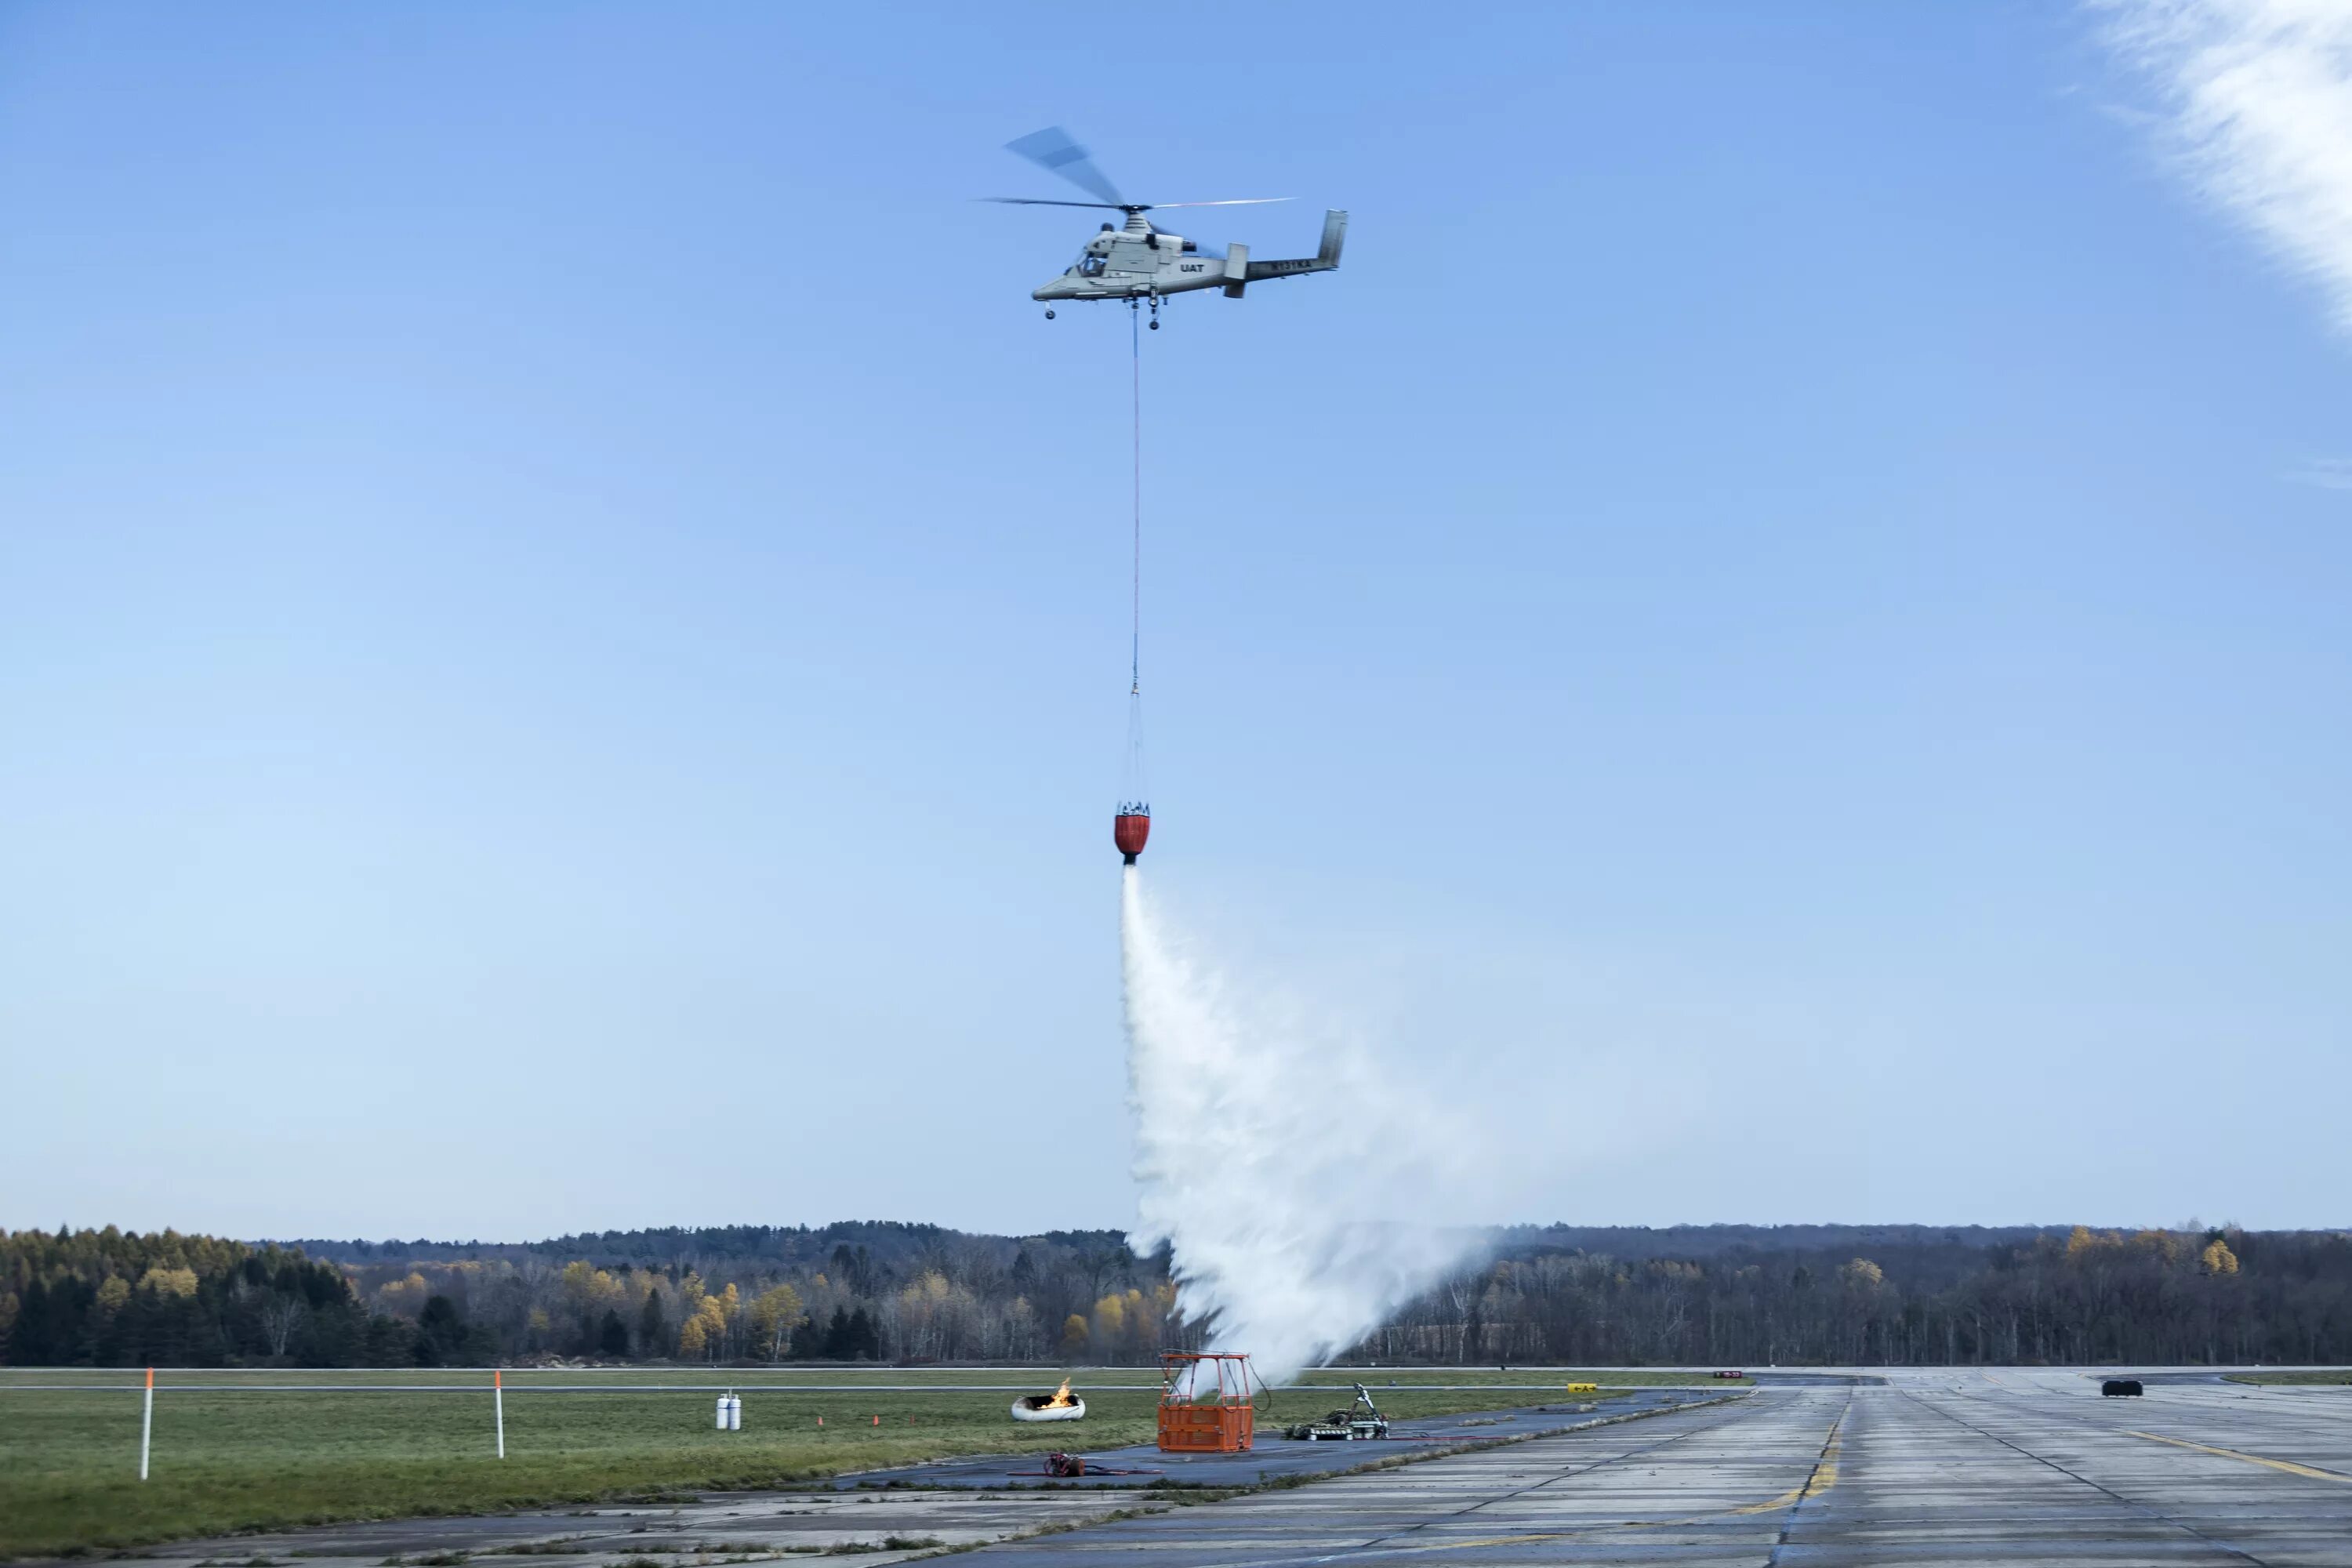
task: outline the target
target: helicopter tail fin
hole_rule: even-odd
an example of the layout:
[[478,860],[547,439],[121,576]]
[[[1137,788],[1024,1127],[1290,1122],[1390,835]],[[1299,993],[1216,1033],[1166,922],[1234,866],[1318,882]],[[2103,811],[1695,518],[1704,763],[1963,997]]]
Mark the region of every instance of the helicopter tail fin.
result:
[[[1339,261],[1348,219],[1347,212],[1334,209],[1327,212],[1320,247],[1315,258],[1263,261],[1244,260],[1244,281],[1286,277],[1336,269]],[[1229,281],[1226,287],[1229,294],[1237,292],[1239,285]]]
[[1248,247],[1244,244],[1234,243],[1229,245],[1224,266],[1223,292],[1226,298],[1239,299],[1244,297],[1244,288],[1249,273]]

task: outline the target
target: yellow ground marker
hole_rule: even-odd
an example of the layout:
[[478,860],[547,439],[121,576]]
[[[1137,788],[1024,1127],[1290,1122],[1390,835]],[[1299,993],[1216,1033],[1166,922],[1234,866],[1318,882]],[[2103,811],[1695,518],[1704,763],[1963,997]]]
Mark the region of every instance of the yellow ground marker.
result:
[[2136,1430],[2126,1429],[2126,1435],[2264,1467],[2290,1474],[2344,1484],[2352,1484],[2352,1476],[2330,1470]]
[[1825,1492],[1837,1482],[1839,1469],[1838,1459],[1842,1445],[1840,1431],[1843,1422],[1843,1414],[1833,1426],[1815,1468],[1803,1485],[1769,1501],[1730,1510],[1732,1513],[1743,1515],[1759,1514],[1790,1507]]

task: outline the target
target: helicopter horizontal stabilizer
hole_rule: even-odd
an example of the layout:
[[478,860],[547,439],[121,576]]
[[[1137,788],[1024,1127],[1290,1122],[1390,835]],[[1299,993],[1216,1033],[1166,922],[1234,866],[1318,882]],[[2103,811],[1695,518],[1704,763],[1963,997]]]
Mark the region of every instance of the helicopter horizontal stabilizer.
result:
[[1229,245],[1223,270],[1224,282],[1223,290],[1226,298],[1242,299],[1248,276],[1248,247],[1245,244],[1233,243]]

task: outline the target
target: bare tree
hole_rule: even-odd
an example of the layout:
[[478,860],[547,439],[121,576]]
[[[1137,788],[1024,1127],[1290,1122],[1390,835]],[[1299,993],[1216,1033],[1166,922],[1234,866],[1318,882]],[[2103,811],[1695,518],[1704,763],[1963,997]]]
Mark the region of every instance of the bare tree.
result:
[[274,1292],[262,1305],[259,1315],[269,1353],[274,1358],[284,1358],[294,1332],[307,1315],[307,1307],[301,1296]]

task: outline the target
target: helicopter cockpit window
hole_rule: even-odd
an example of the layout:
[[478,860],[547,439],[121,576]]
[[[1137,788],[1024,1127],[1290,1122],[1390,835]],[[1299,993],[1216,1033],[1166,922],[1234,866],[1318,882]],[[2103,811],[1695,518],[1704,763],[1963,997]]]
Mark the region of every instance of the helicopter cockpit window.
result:
[[1106,258],[1097,255],[1086,254],[1080,257],[1074,269],[1081,276],[1090,278],[1101,276],[1106,267]]

